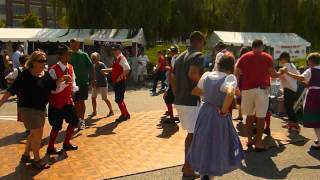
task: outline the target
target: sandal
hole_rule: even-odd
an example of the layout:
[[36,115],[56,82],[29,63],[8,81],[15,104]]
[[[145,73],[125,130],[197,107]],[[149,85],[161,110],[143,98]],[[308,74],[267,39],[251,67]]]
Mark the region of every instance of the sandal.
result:
[[110,117],[114,115],[114,112],[108,112],[110,113],[106,116],[109,117]]
[[29,155],[24,155],[24,153],[21,157],[20,162],[21,164],[25,164],[32,163],[33,162],[33,158],[32,160]]

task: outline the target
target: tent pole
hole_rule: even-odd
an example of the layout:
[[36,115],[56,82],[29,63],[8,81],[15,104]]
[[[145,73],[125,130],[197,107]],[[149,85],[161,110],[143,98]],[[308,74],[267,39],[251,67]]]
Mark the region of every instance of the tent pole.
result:
[[136,43],[136,59],[138,56],[138,43],[136,41],[135,45]]
[[32,43],[32,51],[34,51],[34,40]]

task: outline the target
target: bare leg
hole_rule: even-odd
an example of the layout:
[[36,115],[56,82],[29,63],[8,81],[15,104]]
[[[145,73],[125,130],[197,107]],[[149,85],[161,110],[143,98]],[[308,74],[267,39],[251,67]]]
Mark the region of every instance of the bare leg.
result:
[[96,108],[97,105],[96,98],[92,98],[92,103],[93,113],[96,114],[97,113]]
[[29,156],[30,155],[31,147],[31,142],[32,138],[33,138],[31,133],[30,133],[27,138],[27,140],[25,148],[24,155]]
[[259,148],[264,148],[263,142],[262,140],[262,136],[264,131],[265,123],[265,118],[257,118],[256,129],[257,129],[256,140],[256,147]]
[[248,139],[248,144],[254,144],[252,137],[253,124],[255,120],[255,116],[247,116],[246,123],[246,131]]
[[81,105],[80,112],[81,117],[80,115],[81,119],[85,120],[84,119],[86,109],[85,102],[84,101],[80,101],[80,107]]
[[31,130],[32,137],[31,141],[31,145],[34,156],[34,160],[37,161],[41,160],[40,159],[40,154],[39,152],[41,147],[41,143],[43,132],[43,128],[38,128],[40,129],[35,129]]
[[111,103],[107,98],[105,101],[108,107],[111,114],[113,114],[114,113],[112,107]]
[[188,152],[189,149],[193,138],[193,134],[189,133],[188,134],[185,140],[185,160],[182,170],[183,173],[186,174],[190,175],[194,174],[194,172],[191,167],[189,163],[187,158]]

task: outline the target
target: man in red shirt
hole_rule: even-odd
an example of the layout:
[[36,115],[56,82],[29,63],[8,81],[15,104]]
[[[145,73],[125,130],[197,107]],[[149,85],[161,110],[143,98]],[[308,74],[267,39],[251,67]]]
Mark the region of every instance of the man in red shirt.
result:
[[79,88],[76,85],[75,78],[75,74],[72,65],[68,63],[72,54],[72,50],[67,46],[62,44],[58,48],[59,62],[52,66],[49,71],[50,75],[53,79],[66,78],[65,82],[58,85],[56,90],[52,92],[52,93],[49,99],[48,117],[50,125],[53,127],[50,133],[49,142],[47,150],[48,155],[56,154],[60,154],[62,152],[61,149],[57,149],[53,146],[58,135],[58,133],[62,128],[64,118],[68,125],[66,132],[65,139],[63,145],[63,150],[67,151],[72,150],[77,150],[78,147],[70,143],[71,138],[75,128],[79,124],[79,119],[76,113],[72,96],[73,92],[77,92]]
[[124,96],[126,88],[125,81],[126,83],[127,77],[127,76],[130,70],[130,66],[126,58],[122,53],[121,48],[122,50],[122,46],[119,44],[116,44],[112,45],[112,51],[114,55],[115,58],[113,63],[112,68],[110,68],[102,70],[102,71],[107,72],[111,72],[112,80],[112,84],[114,89],[115,95],[115,101],[118,105],[121,112],[121,116],[116,120],[120,122],[125,121],[129,119],[130,119],[130,115],[127,109],[126,105],[124,101]]
[[158,61],[155,72],[154,77],[154,82],[152,90],[151,90],[153,95],[157,94],[156,93],[156,88],[159,80],[162,84],[161,85],[162,88],[160,89],[164,90],[166,86],[165,82],[166,76],[166,71],[165,66],[166,68],[166,62],[165,58],[160,50],[159,52],[158,50]]
[[[236,65],[236,75],[239,80],[240,74],[242,74],[242,102],[241,106],[243,114],[247,115],[246,126],[248,138],[248,148],[252,149],[253,145],[256,147],[252,150],[258,151],[262,151],[266,149],[265,148],[262,140],[262,136],[265,124],[265,119],[269,104],[270,77],[277,78],[284,73],[284,71],[276,72],[273,65],[273,58],[268,54],[262,51],[264,46],[262,40],[254,40],[252,44],[252,51],[247,53],[240,58]],[[255,121],[255,116],[257,117],[256,130],[257,128],[256,142],[253,141],[252,136],[253,125]]]

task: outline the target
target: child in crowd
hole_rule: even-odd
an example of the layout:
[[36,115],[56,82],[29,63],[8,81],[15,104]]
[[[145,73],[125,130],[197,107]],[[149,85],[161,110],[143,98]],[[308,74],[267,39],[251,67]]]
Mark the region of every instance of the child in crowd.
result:
[[197,86],[192,93],[198,96],[203,96],[203,100],[204,102],[200,110],[196,125],[195,130],[188,157],[191,167],[202,176],[213,178],[213,176],[221,176],[224,174],[239,168],[244,157],[244,152],[237,133],[233,125],[230,108],[234,99],[235,90],[237,86],[237,82],[236,77],[232,74],[234,70],[235,58],[230,52],[225,52],[218,64],[217,71],[209,72],[205,73],[201,78]]
[[320,142],[319,144],[320,136],[320,82],[320,53],[312,53],[307,57],[307,61],[310,68],[305,71],[302,75],[292,73],[287,68],[286,71],[287,75],[299,81],[308,83],[308,90],[305,101],[302,121],[305,128],[314,128],[315,133],[317,138],[317,140],[312,146],[312,148],[319,149],[320,149]]
[[[284,103],[287,115],[288,115],[288,123],[281,127],[294,131],[300,132],[300,127],[297,121],[298,121],[297,117],[293,108],[295,100],[296,100],[297,96],[297,91],[298,87],[297,80],[293,79],[293,78],[286,74],[285,74],[280,77],[281,85],[283,87],[284,99]],[[280,56],[280,62],[284,68],[285,67],[288,71],[289,72],[295,74],[299,74],[294,64],[290,62],[292,61],[290,59],[290,54],[286,52],[283,52]]]

